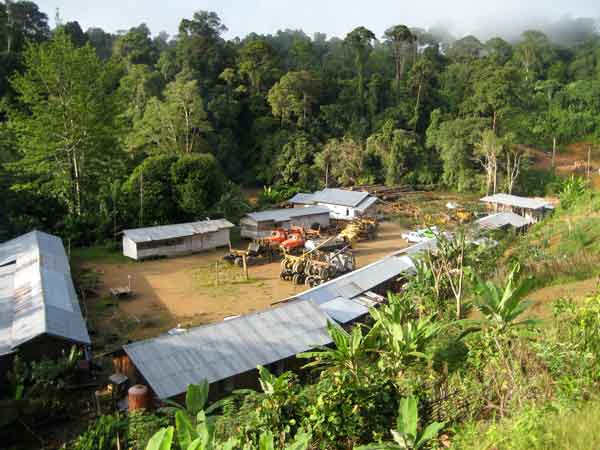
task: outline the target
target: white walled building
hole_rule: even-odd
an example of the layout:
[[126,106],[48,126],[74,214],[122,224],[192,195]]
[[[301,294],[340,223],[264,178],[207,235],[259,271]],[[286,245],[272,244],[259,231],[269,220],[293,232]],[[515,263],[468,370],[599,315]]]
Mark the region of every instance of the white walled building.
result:
[[179,224],[124,230],[122,241],[124,255],[136,260],[159,256],[173,256],[198,252],[230,245],[230,230],[235,225],[224,219]]
[[313,194],[301,193],[295,195],[289,202],[296,206],[307,205],[314,205],[326,208],[330,211],[331,218],[339,220],[352,220],[359,217],[366,216],[375,216],[375,205],[378,198],[362,191],[352,191],[340,189],[327,188],[321,191],[318,191]]

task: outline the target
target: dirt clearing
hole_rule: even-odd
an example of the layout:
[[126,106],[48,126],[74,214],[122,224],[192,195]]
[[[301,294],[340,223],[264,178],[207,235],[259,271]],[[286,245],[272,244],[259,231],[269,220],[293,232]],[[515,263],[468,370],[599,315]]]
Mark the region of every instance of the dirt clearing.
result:
[[577,301],[585,298],[598,292],[598,277],[594,277],[589,279],[542,288],[527,295],[526,298],[534,302],[528,312],[528,316],[536,316],[542,318],[547,318],[552,316],[552,306],[555,301],[561,298],[567,298]]
[[[271,303],[307,289],[279,279],[279,262],[249,268],[249,280],[244,279],[241,269],[228,265],[221,260],[227,249],[221,249],[211,252],[176,258],[137,262],[89,262],[84,265],[101,273],[102,287],[99,297],[88,299],[86,304],[95,340],[103,347],[111,348],[127,340],[137,340],[158,335],[179,324],[188,327],[219,321],[228,316],[243,314],[269,307]],[[382,222],[379,227],[377,240],[358,243],[354,250],[358,267],[368,264],[396,250],[406,247],[407,243],[401,237],[404,227],[392,222]],[[109,289],[128,285],[128,276],[132,277],[133,298],[116,300],[110,298]],[[215,265],[219,261],[219,286],[216,285],[216,274]]]

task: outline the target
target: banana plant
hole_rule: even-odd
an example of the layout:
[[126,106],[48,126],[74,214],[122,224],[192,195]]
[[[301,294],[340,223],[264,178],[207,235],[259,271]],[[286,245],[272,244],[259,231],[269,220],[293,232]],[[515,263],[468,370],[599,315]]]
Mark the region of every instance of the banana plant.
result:
[[208,400],[209,390],[209,385],[207,380],[203,380],[198,384],[189,384],[186,393],[185,406],[171,400],[162,400],[168,406],[161,408],[162,411],[174,414],[178,411],[182,411],[191,419],[195,419],[201,411],[208,420],[212,420],[212,418],[207,416],[223,407],[223,405],[231,401],[230,399],[225,399],[215,402],[209,406],[206,406]]
[[475,288],[479,301],[477,308],[485,318],[484,323],[497,331],[502,332],[514,327],[528,325],[537,323],[537,320],[530,319],[524,320],[516,320],[531,306],[532,302],[524,299],[528,287],[528,283],[517,283],[515,280],[520,268],[517,262],[513,267],[505,282],[504,286],[500,286],[496,285],[490,281],[485,282],[478,278],[475,278]]
[[387,442],[362,446],[359,447],[355,450],[416,450],[424,448],[431,440],[436,438],[445,425],[444,423],[436,422],[430,424],[421,431],[419,431],[419,419],[417,405],[417,399],[413,396],[407,398],[403,398],[400,402],[397,421],[395,430],[390,430],[393,440],[392,442]]
[[268,396],[272,396],[281,393],[285,393],[288,391],[290,379],[290,372],[286,372],[278,376],[271,373],[268,369],[260,365],[257,367],[259,374],[259,381],[262,391]]
[[417,359],[428,359],[425,351],[428,343],[437,336],[444,326],[440,324],[433,322],[431,317],[416,320],[406,319],[403,306],[393,302],[379,309],[372,309],[370,313],[375,322],[371,332],[379,339],[378,352],[384,357],[379,361],[399,373],[408,364]]
[[314,358],[314,361],[307,363],[304,368],[317,367],[325,367],[326,372],[334,373],[346,370],[351,373],[355,380],[359,382],[359,376],[361,365],[371,347],[373,340],[373,334],[370,332],[364,335],[360,326],[355,326],[349,334],[338,326],[328,322],[328,331],[335,345],[334,349],[323,345],[317,351],[305,352],[298,355],[299,358]]

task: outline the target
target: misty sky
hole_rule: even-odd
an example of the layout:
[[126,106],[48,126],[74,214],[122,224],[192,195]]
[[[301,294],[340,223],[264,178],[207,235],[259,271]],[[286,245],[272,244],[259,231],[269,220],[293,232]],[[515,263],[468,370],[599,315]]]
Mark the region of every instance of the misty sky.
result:
[[430,26],[445,25],[458,37],[473,33],[483,38],[498,34],[508,35],[539,23],[554,21],[563,16],[600,18],[600,0],[423,0],[411,1],[387,0],[182,0],[35,0],[42,10],[47,13],[52,23],[58,7],[63,21],[78,21],[84,30],[91,26],[98,26],[108,31],[124,30],[144,22],[148,25],[154,34],[164,30],[172,35],[176,34],[179,21],[184,17],[191,17],[194,11],[203,9],[217,12],[229,29],[225,37],[245,36],[248,32],[273,33],[280,29],[302,29],[308,34],[318,31],[341,37],[356,26],[363,25],[374,31],[379,38],[390,25],[399,23],[426,28]]

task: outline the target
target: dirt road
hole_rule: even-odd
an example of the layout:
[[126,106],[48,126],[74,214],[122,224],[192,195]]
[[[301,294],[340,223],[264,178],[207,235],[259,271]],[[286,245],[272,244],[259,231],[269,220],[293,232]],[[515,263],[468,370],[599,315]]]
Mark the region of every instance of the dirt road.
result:
[[[220,264],[220,285],[216,287],[215,262],[220,261],[226,250],[221,249],[211,252],[170,259],[112,264],[100,263],[90,265],[102,274],[102,290],[100,298],[89,299],[86,305],[98,340],[109,334],[112,341],[123,339],[136,340],[157,335],[179,324],[187,327],[219,321],[228,316],[243,314],[269,307],[273,302],[290,296],[306,288],[279,279],[279,262],[249,268],[249,281],[244,280],[240,269]],[[361,267],[407,245],[401,237],[403,229],[393,222],[384,222],[380,225],[377,240],[359,243],[354,250],[358,266]],[[129,274],[132,278],[134,296],[130,299],[125,299],[115,302],[109,299],[108,288],[127,285]]]

